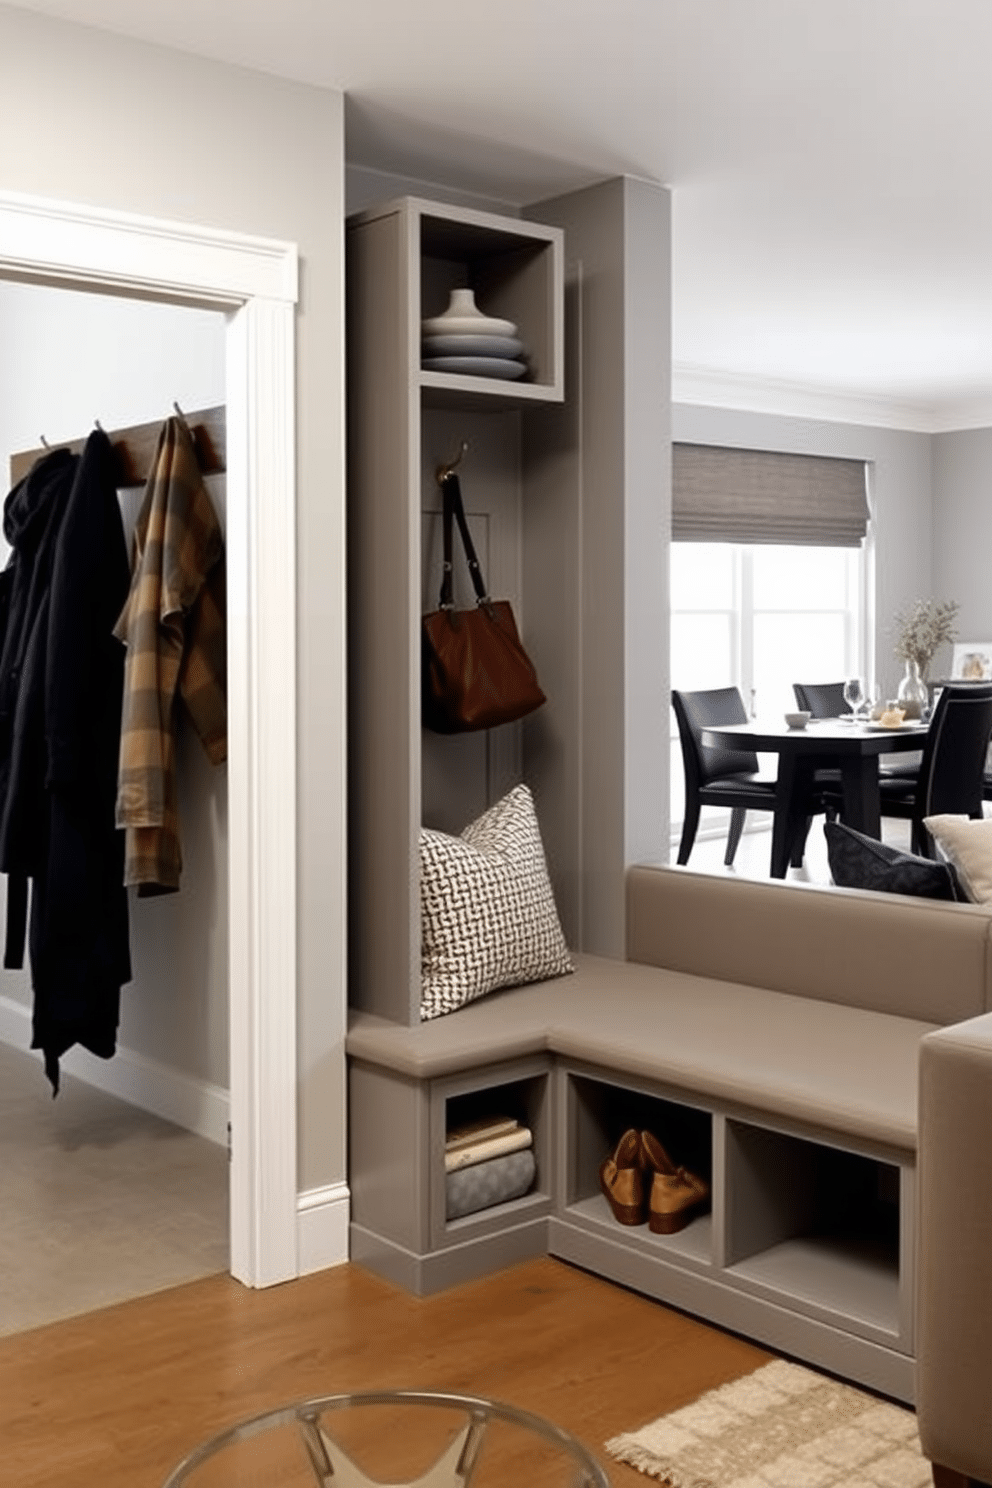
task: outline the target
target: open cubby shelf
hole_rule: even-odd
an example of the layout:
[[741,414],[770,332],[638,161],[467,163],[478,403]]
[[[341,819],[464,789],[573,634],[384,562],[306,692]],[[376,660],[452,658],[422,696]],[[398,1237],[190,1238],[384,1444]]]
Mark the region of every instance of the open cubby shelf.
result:
[[[423,1156],[431,1202],[431,1243],[437,1247],[464,1242],[467,1237],[492,1234],[502,1225],[513,1225],[548,1214],[552,1202],[550,1188],[552,1120],[551,1075],[547,1061],[527,1061],[516,1067],[488,1071],[481,1079],[477,1074],[432,1082],[429,1103],[429,1150]],[[445,1213],[444,1145],[448,1131],[463,1124],[492,1116],[512,1116],[531,1131],[536,1174],[526,1194],[450,1220]]]
[[843,1317],[850,1326],[896,1341],[899,1329],[899,1276],[888,1255],[880,1255],[869,1246],[861,1247],[853,1239],[841,1242],[826,1238],[801,1236],[772,1245],[746,1261],[728,1268],[728,1275],[765,1296],[776,1300],[791,1299],[831,1322]]
[[424,203],[410,203],[419,220],[419,319],[433,318],[447,310],[451,289],[472,288],[479,311],[514,322],[530,371],[519,384],[421,369],[421,389],[453,396],[482,394],[498,403],[562,400],[562,344],[560,306],[562,290],[561,237],[557,230],[477,213],[465,214]]
[[502,1085],[473,1089],[449,1096],[445,1100],[445,1133],[469,1123],[492,1117],[510,1117],[533,1129],[545,1096],[546,1076],[541,1075],[522,1080],[512,1080]]
[[726,1121],[724,1262],[729,1275],[767,1295],[786,1296],[829,1321],[842,1316],[854,1328],[898,1339],[900,1321],[900,1174],[896,1165],[820,1141],[738,1120]]
[[[559,1254],[606,1273],[784,1349],[823,1363],[908,1400],[912,1392],[912,1159],[844,1147],[836,1134],[803,1131],[758,1112],[745,1115],[699,1098],[606,1072],[558,1065],[564,1170],[551,1247]],[[599,1189],[599,1166],[626,1128],[651,1129],[675,1161],[708,1178],[712,1205],[674,1236],[654,1236],[646,1226],[620,1226]]]
[[653,1234],[646,1226],[619,1227],[603,1194],[598,1194],[569,1203],[566,1208],[567,1217],[586,1226],[595,1228],[612,1239],[624,1239],[644,1249],[645,1253],[668,1257],[676,1257],[695,1265],[709,1268],[712,1264],[712,1218],[710,1213],[702,1213],[693,1218],[684,1229],[672,1235]]

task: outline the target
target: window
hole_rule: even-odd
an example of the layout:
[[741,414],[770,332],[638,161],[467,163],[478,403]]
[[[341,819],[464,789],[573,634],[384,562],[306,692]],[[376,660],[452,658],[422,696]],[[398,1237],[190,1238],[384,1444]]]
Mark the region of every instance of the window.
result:
[[[792,685],[794,681],[829,681],[864,672],[866,567],[864,548],[797,546],[676,541],[671,544],[671,686],[684,691],[738,685],[749,712],[753,705],[759,716],[774,718],[795,707]],[[679,835],[684,805],[684,775],[677,727],[672,713],[671,808],[673,838]],[[713,815],[713,831],[727,828]]]

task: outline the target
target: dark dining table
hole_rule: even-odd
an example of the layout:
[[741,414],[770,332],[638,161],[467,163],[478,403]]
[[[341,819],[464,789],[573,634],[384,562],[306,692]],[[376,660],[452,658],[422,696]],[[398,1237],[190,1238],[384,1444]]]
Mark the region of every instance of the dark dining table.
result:
[[764,723],[757,719],[744,724],[704,727],[702,738],[703,745],[778,754],[778,765],[771,854],[771,877],[784,878],[790,861],[792,843],[808,817],[815,770],[838,769],[841,775],[842,817],[847,825],[870,836],[880,838],[879,758],[884,755],[921,749],[928,729],[925,724],[904,724],[897,729],[834,719],[811,719],[805,729],[791,729],[784,723]]

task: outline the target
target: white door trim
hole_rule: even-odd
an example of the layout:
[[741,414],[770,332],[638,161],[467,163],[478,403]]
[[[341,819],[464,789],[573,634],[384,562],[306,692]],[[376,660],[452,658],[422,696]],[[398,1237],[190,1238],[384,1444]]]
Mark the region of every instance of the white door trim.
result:
[[0,276],[136,294],[146,298],[209,305],[228,309],[228,540],[230,961],[230,1109],[234,1137],[231,1170],[231,1271],[243,1283],[260,1287],[298,1275],[297,1235],[296,988],[296,585],[294,334],[299,265],[295,244],[0,192]]

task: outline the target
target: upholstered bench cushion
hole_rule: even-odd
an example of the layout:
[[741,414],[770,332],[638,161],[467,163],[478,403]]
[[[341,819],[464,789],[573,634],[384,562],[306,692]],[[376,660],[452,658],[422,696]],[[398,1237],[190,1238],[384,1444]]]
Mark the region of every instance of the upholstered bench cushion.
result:
[[497,992],[444,1018],[408,1029],[358,1012],[352,1016],[346,1047],[350,1057],[425,1080],[547,1051],[612,1073],[639,1076],[740,1109],[758,1111],[902,1149],[915,1150],[918,1041],[936,1024],[640,964],[576,955],[573,977]]
[[700,874],[685,868],[638,866],[627,875],[627,955],[633,960],[776,990],[796,997],[835,1002],[945,1025],[992,1011],[992,916],[988,907],[919,899],[871,891],[786,881],[748,880],[729,875]]

